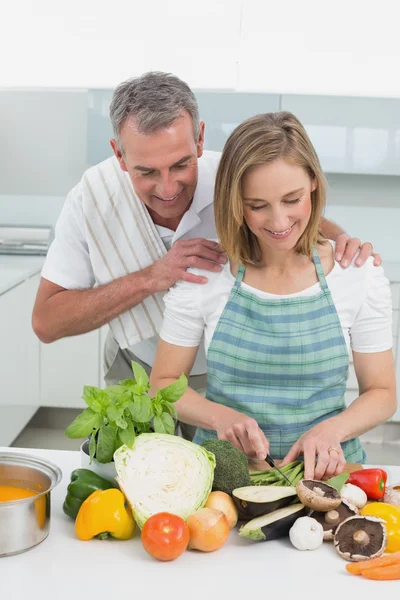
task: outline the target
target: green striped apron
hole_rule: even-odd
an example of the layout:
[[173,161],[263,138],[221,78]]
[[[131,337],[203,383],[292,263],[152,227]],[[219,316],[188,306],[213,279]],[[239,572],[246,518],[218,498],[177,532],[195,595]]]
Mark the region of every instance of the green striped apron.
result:
[[[314,249],[314,262],[321,289],[317,295],[277,299],[263,298],[240,286],[246,269],[240,265],[230,296],[219,320],[207,353],[207,365],[208,381],[206,397],[211,401],[227,406],[256,419],[270,443],[270,452],[273,458],[282,459],[302,434],[325,419],[338,415],[346,408],[344,398],[349,365],[349,357],[339,318],[327,285],[318,252]],[[347,462],[365,462],[365,454],[359,439],[355,438],[341,444]],[[205,439],[217,437],[216,432],[197,428],[193,442],[200,443]]]

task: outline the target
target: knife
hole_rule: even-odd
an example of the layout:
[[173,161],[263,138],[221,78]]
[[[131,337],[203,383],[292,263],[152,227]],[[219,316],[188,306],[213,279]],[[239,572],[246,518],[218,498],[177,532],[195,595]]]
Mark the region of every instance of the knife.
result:
[[277,470],[283,478],[285,478],[291,487],[293,487],[293,484],[289,479],[276,465],[274,461],[270,455],[268,453],[265,460],[268,464],[268,465]]

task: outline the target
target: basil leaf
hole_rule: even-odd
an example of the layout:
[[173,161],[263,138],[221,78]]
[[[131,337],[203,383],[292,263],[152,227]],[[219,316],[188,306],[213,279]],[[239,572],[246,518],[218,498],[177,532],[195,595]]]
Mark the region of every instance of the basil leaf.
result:
[[90,459],[89,464],[91,464],[94,457],[95,457],[96,451],[96,433],[95,431],[91,434],[89,444],[89,451]]
[[98,413],[102,412],[103,408],[102,397],[102,390],[96,387],[92,386],[84,386],[82,398],[85,402],[94,412]]
[[124,430],[127,428],[128,424],[122,415],[120,418],[116,419],[115,423],[117,427],[123,430]]
[[112,385],[114,386],[109,386],[104,389],[103,392],[105,394],[109,401],[107,405],[111,402],[117,402],[121,400],[121,398],[125,393],[125,391],[123,387],[119,385]]
[[103,425],[100,429],[98,434],[96,455],[96,459],[101,463],[107,463],[112,461],[115,443],[116,435],[116,429],[109,425]]
[[74,439],[79,438],[83,438],[88,436],[94,431],[98,429],[102,426],[103,422],[103,416],[95,412],[90,408],[86,408],[88,409],[83,410],[65,430],[65,435],[70,438]]
[[136,398],[133,404],[129,406],[129,410],[131,414],[134,421],[141,423],[147,422],[151,420],[153,416],[153,407],[152,402],[150,396],[144,395]]
[[111,404],[107,409],[107,417],[111,422],[115,422],[122,416],[124,411],[124,407],[123,407],[116,405]]
[[130,422],[128,423],[127,424],[127,428],[118,432],[118,435],[122,443],[126,445],[131,449],[135,440],[135,432],[133,424]]
[[186,376],[182,373],[180,377],[174,382],[168,386],[160,390],[159,389],[160,394],[164,401],[174,402],[180,399],[186,390],[188,385],[188,381]]
[[174,434],[175,430],[175,425],[173,420],[170,414],[164,411],[160,416],[154,416],[154,431],[158,433]]
[[132,361],[131,364],[132,369],[136,383],[140,386],[144,386],[145,388],[149,389],[149,378],[145,370],[141,365],[134,361]]
[[178,416],[177,411],[173,403],[166,401],[165,400],[164,407],[164,413],[167,408],[173,418],[178,419]]

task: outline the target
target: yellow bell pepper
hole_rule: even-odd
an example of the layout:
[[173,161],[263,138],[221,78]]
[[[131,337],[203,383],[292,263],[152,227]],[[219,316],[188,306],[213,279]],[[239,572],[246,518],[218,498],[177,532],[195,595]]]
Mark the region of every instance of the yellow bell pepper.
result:
[[383,519],[386,523],[385,527],[386,527],[388,538],[388,543],[385,552],[395,552],[400,551],[400,506],[393,505],[381,502],[375,502],[366,505],[361,511],[362,515],[374,516]]
[[76,534],[79,539],[85,541],[89,540],[96,536],[101,539],[105,539],[110,535],[115,538],[123,540],[127,540],[133,537],[135,530],[135,523],[130,509],[125,507],[125,498],[121,491],[115,488],[111,488],[104,490],[98,490],[92,493],[82,504],[78,512],[75,523]]

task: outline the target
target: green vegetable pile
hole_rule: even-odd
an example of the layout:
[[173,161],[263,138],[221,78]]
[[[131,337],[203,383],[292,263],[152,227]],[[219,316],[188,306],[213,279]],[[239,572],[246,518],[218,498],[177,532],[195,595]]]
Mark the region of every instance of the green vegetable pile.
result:
[[[269,485],[276,486],[288,486],[289,484],[277,469],[272,469],[257,471],[251,471],[250,474],[251,484],[263,486]],[[296,486],[297,482],[304,479],[304,461],[293,461],[280,469],[288,478],[293,486]]]

